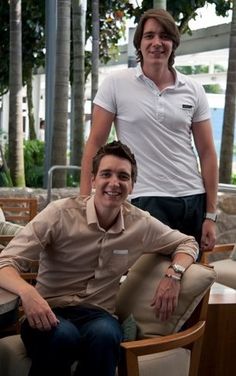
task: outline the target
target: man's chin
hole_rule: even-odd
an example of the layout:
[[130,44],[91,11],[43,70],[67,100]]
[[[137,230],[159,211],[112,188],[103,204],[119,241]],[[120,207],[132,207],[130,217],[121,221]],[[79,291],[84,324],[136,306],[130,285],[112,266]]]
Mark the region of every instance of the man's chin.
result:
[[124,201],[122,201],[119,199],[118,198],[116,199],[112,198],[114,199],[106,199],[106,202],[105,200],[104,205],[108,206],[106,207],[112,207],[110,208],[114,207],[121,206],[123,202]]

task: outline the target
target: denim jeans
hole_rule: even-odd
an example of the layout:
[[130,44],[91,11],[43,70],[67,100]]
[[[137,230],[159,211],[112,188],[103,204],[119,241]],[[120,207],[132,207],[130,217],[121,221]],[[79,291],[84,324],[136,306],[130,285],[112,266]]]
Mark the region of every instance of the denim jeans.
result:
[[49,331],[41,331],[31,328],[26,320],[22,323],[21,332],[21,336],[28,353],[32,360],[32,365],[29,374],[31,376],[67,376],[71,375],[71,365],[78,360],[78,365],[74,375],[81,376],[114,376],[119,357],[120,347],[120,343],[122,340],[122,329],[117,319],[104,310],[90,305],[81,305],[74,307],[57,308],[53,310],[60,321],[58,326]]
[[[206,194],[197,194],[188,196],[180,197],[139,197],[131,200],[132,204],[140,208],[149,212],[153,216],[158,219],[165,224],[169,226],[173,229],[177,229],[183,233],[194,236],[200,246],[202,230],[202,226],[206,209]],[[200,259],[200,253],[199,256]]]

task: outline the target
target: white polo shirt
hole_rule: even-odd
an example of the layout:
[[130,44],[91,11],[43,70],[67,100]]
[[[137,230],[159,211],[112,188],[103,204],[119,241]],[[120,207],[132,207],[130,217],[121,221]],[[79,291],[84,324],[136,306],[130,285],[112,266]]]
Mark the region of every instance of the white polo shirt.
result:
[[196,194],[205,192],[196,156],[193,148],[191,127],[193,122],[199,122],[210,118],[209,108],[203,87],[195,80],[176,71],[176,81],[174,85],[160,91],[153,81],[144,76],[140,66],[133,68],[129,68],[112,74],[103,81],[93,102],[116,115],[115,123],[118,139],[129,146],[134,153],[138,163],[138,179],[131,198],[142,196],[167,196],[178,197]]

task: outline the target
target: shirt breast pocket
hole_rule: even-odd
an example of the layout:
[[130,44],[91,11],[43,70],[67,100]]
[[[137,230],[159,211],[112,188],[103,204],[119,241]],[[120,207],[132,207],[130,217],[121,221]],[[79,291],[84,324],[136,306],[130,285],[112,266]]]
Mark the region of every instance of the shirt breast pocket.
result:
[[169,110],[169,114],[170,112],[172,116],[166,115],[164,121],[163,120],[164,125],[173,131],[178,132],[182,130],[184,128],[189,129],[191,126],[194,113],[194,108],[191,106],[184,107],[182,106],[177,106],[170,109]]
[[111,257],[108,262],[107,268],[108,270],[111,274],[115,274],[117,275],[125,273],[128,269],[128,263],[129,257],[128,250],[113,250],[112,256]]

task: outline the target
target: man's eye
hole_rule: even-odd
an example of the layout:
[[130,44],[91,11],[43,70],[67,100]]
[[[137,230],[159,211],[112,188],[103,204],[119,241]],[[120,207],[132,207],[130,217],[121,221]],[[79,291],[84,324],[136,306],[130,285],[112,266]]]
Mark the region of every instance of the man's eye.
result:
[[99,175],[102,177],[106,177],[106,178],[110,176],[111,174],[108,172],[103,172]]
[[170,40],[171,39],[169,34],[165,33],[163,33],[162,35],[161,33],[161,38],[166,40]]
[[153,38],[153,34],[149,33],[151,34],[145,34],[144,37],[146,39],[152,39]]
[[130,180],[130,176],[126,174],[120,174],[119,176],[120,180],[126,181]]

